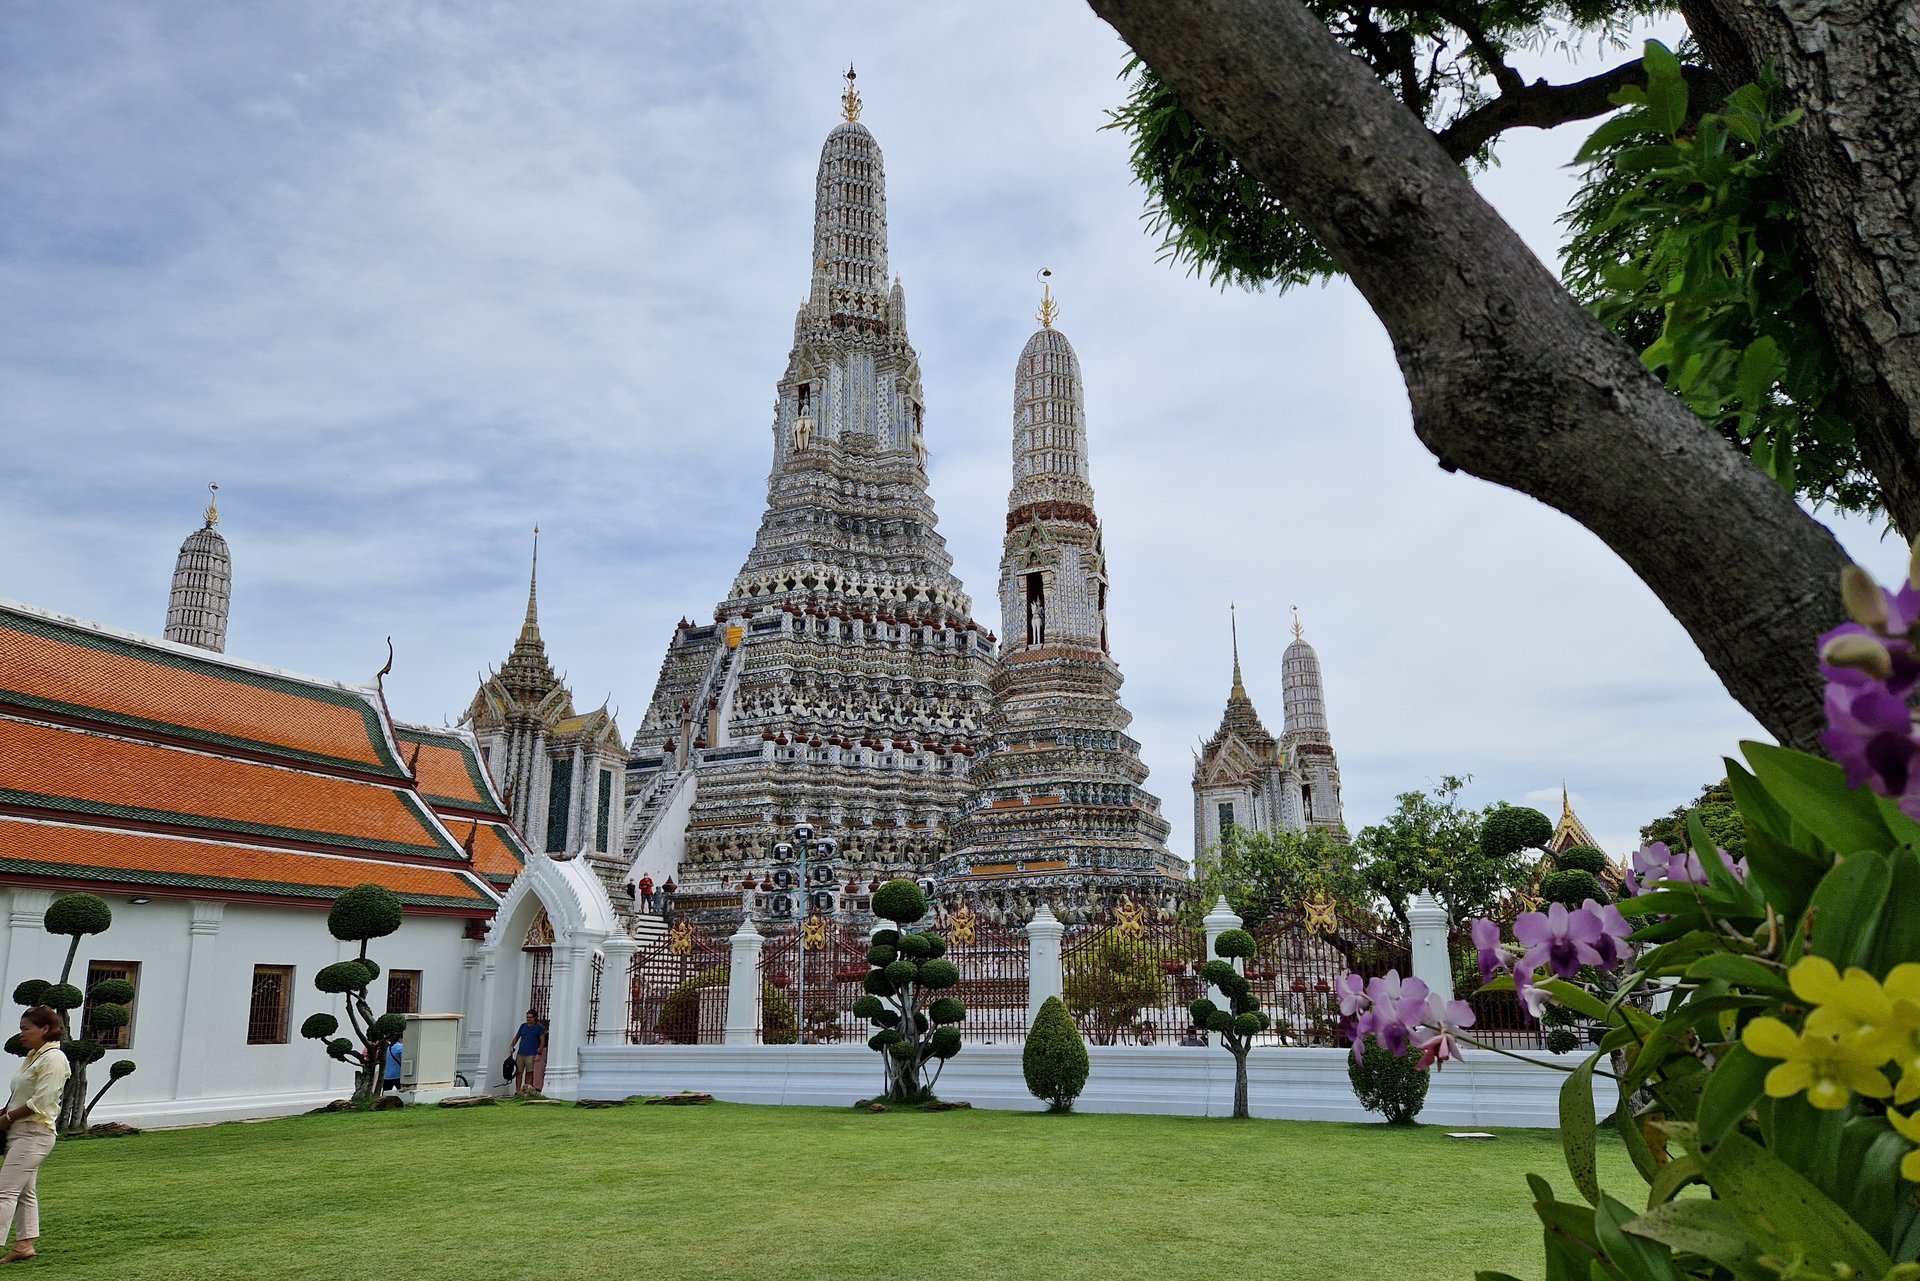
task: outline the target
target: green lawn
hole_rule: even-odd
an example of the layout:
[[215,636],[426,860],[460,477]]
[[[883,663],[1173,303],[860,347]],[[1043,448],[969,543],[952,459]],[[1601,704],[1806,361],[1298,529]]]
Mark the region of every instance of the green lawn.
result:
[[[719,1105],[588,1110],[557,1106],[315,1116],[59,1144],[41,1175],[44,1242],[35,1272],[113,1281],[371,1277],[383,1281],[544,1278],[643,1281],[825,1277],[880,1281],[947,1281],[952,1278],[1381,1278],[1470,1277],[1477,1267],[1540,1275],[1539,1240],[1522,1173],[1539,1170],[1571,1197],[1554,1132],[1503,1131],[1496,1142],[1449,1141],[1439,1129],[1208,1119],[974,1112],[868,1115],[851,1111]],[[1601,1152],[1603,1180],[1617,1189],[1637,1186],[1617,1145]]]

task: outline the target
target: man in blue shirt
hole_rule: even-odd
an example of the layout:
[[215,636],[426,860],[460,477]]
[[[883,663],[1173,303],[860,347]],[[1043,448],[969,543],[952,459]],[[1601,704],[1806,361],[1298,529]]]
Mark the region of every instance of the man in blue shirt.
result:
[[401,1043],[396,1041],[388,1045],[385,1055],[383,1090],[398,1090],[401,1078],[401,1060],[402,1048]]
[[516,1031],[512,1048],[516,1061],[515,1097],[522,1097],[534,1093],[534,1079],[539,1057],[546,1043],[548,1030],[534,1009],[526,1011],[526,1020]]

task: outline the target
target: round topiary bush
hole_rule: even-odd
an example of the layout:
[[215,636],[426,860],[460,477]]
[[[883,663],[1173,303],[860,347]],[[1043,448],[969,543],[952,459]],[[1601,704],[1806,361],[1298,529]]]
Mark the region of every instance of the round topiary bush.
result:
[[60,1042],[60,1046],[73,1065],[82,1066],[95,1062],[104,1057],[105,1048],[97,1042],[83,1039],[68,1039]]
[[1043,1004],[1031,1028],[1022,1053],[1023,1077],[1030,1092],[1048,1105],[1049,1111],[1059,1113],[1068,1112],[1087,1081],[1090,1064],[1086,1046],[1070,1013],[1059,998],[1050,996]]
[[1428,1074],[1416,1066],[1417,1060],[1413,1055],[1397,1056],[1379,1046],[1374,1037],[1368,1036],[1362,1056],[1357,1062],[1349,1056],[1349,1076],[1356,1096],[1364,1108],[1382,1115],[1389,1125],[1412,1125],[1424,1104],[1429,1085]]
[[929,959],[933,954],[934,935],[923,934],[907,934],[902,938],[899,949],[903,956],[915,960]]
[[928,933],[919,936],[926,940],[928,958],[935,959],[944,956],[947,950],[947,944],[942,936],[932,933]]
[[943,959],[933,959],[920,964],[918,972],[918,979],[920,986],[929,990],[940,990],[956,986],[960,980],[959,970],[953,962]]
[[1608,868],[1608,859],[1602,851],[1592,846],[1572,846],[1554,856],[1554,863],[1559,869],[1585,871],[1597,877]]
[[314,983],[317,990],[330,994],[344,994],[364,991],[372,980],[366,967],[358,960],[350,959],[329,964],[321,968],[315,975]]
[[1229,960],[1252,958],[1257,954],[1257,943],[1251,933],[1243,929],[1230,929],[1222,933],[1214,944],[1215,956]]
[[924,892],[914,881],[896,878],[884,884],[872,896],[871,909],[876,916],[903,925],[918,921],[926,915],[928,906]]
[[962,1022],[965,1017],[965,1006],[960,1000],[950,997],[937,998],[929,1007],[928,1014],[935,1024],[952,1024]]
[[3,1048],[6,1053],[19,1057],[25,1057],[27,1050],[20,1036],[16,1033],[7,1039]]
[[357,963],[367,971],[367,982],[369,986],[381,976],[382,968],[378,963],[370,958],[357,958]]
[[872,934],[870,942],[875,946],[882,946],[897,947],[902,937],[901,931],[894,929],[881,929]]
[[1565,1027],[1554,1027],[1547,1031],[1545,1037],[1545,1046],[1551,1052],[1559,1054],[1569,1053],[1579,1048],[1581,1044],[1581,1038],[1573,1029]]
[[303,1038],[327,1041],[338,1032],[339,1024],[337,1017],[327,1013],[317,1013],[308,1017],[303,1023],[300,1030]]
[[878,997],[893,996],[895,987],[883,968],[871,970],[863,979],[863,988],[866,993]]
[[40,1003],[62,1012],[78,1008],[85,1003],[84,993],[77,987],[67,982],[48,986],[41,995]]
[[856,1000],[851,1008],[851,1012],[855,1017],[865,1020],[872,1020],[884,1011],[884,1005],[877,996],[870,994],[862,996]]
[[109,1069],[109,1081],[117,1081],[133,1073],[137,1066],[133,1060],[127,1059],[113,1061]]
[[1489,814],[1482,824],[1479,840],[1482,853],[1491,858],[1503,859],[1522,850],[1543,848],[1552,837],[1554,826],[1543,812],[1527,807],[1503,805]]
[[928,1046],[933,1057],[944,1060],[954,1057],[962,1047],[962,1038],[959,1030],[951,1026],[943,1026],[934,1030]]
[[388,1042],[396,1042],[403,1038],[407,1022],[403,1014],[388,1013],[377,1017],[369,1027],[369,1039]]
[[21,1006],[30,1007],[42,1003],[42,998],[47,989],[52,986],[50,981],[36,978],[24,981],[17,985],[12,994],[13,1002]]
[[135,990],[132,984],[126,980],[109,978],[97,982],[88,992],[89,999],[97,1003],[109,1003],[123,1005],[131,1003],[135,995]]
[[404,909],[398,897],[391,890],[376,884],[364,883],[343,891],[328,913],[328,928],[333,937],[345,941],[365,941],[390,935],[400,927]]
[[99,896],[86,893],[71,893],[54,900],[46,910],[43,919],[44,926],[48,933],[73,936],[102,933],[110,927],[113,914],[107,902]]
[[131,1022],[130,1010],[124,1005],[113,1003],[97,1003],[90,1010],[87,1020],[89,1029],[102,1030],[123,1027]]
[[344,1061],[347,1054],[353,1051],[354,1047],[350,1039],[343,1037],[339,1037],[328,1042],[325,1048],[326,1053],[332,1058],[336,1060]]
[[869,948],[865,958],[868,964],[875,967],[882,968],[896,960],[898,956],[898,949],[893,945],[877,944]]
[[881,972],[887,981],[897,989],[913,982],[920,969],[912,960],[898,959],[884,967]]
[[1542,878],[1540,885],[1541,897],[1551,903],[1559,903],[1570,909],[1578,909],[1588,898],[1603,904],[1611,900],[1593,873],[1583,870],[1568,869],[1550,872]]

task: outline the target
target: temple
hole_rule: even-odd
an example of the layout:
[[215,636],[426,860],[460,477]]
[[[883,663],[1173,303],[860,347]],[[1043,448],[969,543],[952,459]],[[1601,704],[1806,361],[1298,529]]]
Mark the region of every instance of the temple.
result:
[[1132,718],[1118,699],[1123,677],[1111,654],[1108,620],[1109,577],[1090,476],[1083,383],[1079,359],[1067,337],[1052,325],[1058,312],[1048,287],[1038,317],[1041,327],[1026,343],[1015,369],[1013,471],[999,581],[1004,640],[991,686],[987,746],[972,770],[973,793],[962,809],[964,847],[939,865],[941,897],[984,904],[1001,919],[1025,920],[1043,902],[1064,919],[1078,919],[1126,899],[1171,909],[1177,905],[1186,869],[1165,847],[1170,825],[1160,816],[1158,799],[1147,791],[1139,744],[1125,732]]
[[1293,625],[1294,639],[1282,655],[1283,733],[1277,740],[1264,726],[1246,690],[1241,670],[1236,615],[1232,624],[1232,685],[1219,728],[1196,754],[1193,776],[1195,861],[1220,845],[1230,831],[1268,832],[1322,828],[1346,840],[1337,760],[1329,733],[1319,661],[1296,617]]
[[231,559],[228,544],[218,530],[217,483],[209,486],[212,496],[205,510],[202,527],[189,535],[179,550],[171,589],[164,633],[165,640],[224,653],[231,597]]
[[888,264],[885,171],[880,147],[864,124],[850,72],[841,123],[828,135],[819,158],[808,294],[796,314],[792,349],[776,387],[767,503],[754,544],[727,594],[704,622],[682,620],[671,637],[627,767],[626,851],[633,876],[677,877],[680,909],[716,921],[740,913],[743,883],[764,879],[770,846],[795,822],[804,818],[840,844],[835,910],[857,910],[867,886],[882,878],[924,875],[952,851],[952,825],[968,790],[968,763],[982,741],[995,638],[976,623],[941,535],[928,485],[927,421],[918,358],[907,334],[904,288]]

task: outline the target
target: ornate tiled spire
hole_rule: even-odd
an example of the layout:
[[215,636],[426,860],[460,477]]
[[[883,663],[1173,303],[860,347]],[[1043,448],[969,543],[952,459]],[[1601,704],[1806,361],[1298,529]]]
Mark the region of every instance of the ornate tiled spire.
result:
[[1289,745],[1301,742],[1330,743],[1320,665],[1316,651],[1305,641],[1296,610],[1293,624],[1294,640],[1283,654],[1283,707],[1285,736]]
[[498,673],[499,684],[524,705],[537,703],[561,684],[550,666],[539,629],[537,615],[537,563],[539,531],[537,525],[534,530],[533,556],[527,605],[523,625],[506,661]]
[[231,556],[226,540],[218,531],[217,484],[208,486],[212,495],[203,517],[203,527],[189,535],[180,548],[173,579],[164,634],[166,639],[223,653],[231,598]]

